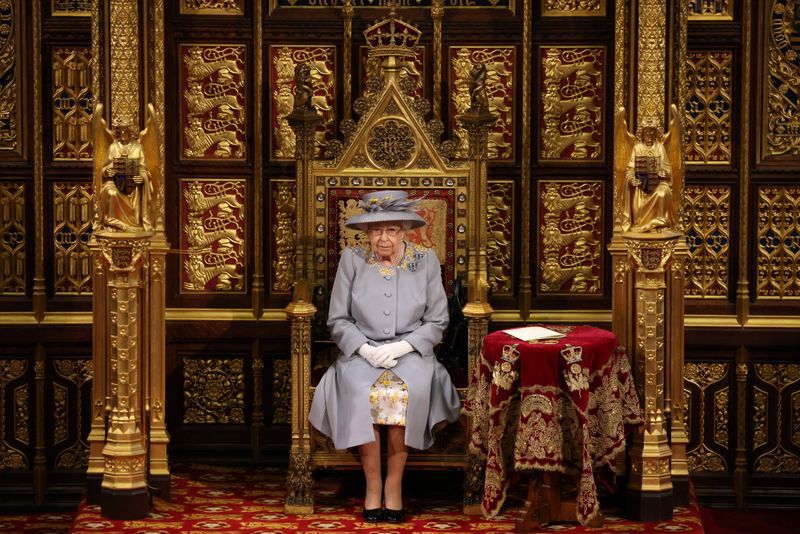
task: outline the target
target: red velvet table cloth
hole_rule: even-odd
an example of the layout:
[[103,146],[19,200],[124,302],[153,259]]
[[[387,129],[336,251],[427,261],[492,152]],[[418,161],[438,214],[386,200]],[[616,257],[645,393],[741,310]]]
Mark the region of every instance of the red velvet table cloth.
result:
[[508,472],[512,465],[517,471],[538,470],[578,474],[577,520],[586,525],[599,511],[594,471],[613,482],[615,456],[624,449],[626,433],[641,422],[640,409],[627,356],[612,332],[588,326],[543,326],[567,335],[557,340],[524,342],[499,330],[485,337],[482,351],[475,369],[465,411],[473,417],[469,451],[486,461],[484,492],[482,506],[484,514],[491,516],[499,512],[505,499],[509,481]]

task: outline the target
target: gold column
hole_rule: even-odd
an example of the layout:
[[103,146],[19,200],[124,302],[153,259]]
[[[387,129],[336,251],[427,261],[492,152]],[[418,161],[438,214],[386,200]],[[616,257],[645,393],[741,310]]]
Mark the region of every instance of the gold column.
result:
[[354,14],[354,9],[352,0],[344,0],[342,8],[342,15],[344,20],[343,27],[343,75],[344,83],[342,84],[343,92],[343,120],[351,119],[352,109],[352,22]]
[[[252,287],[252,308],[253,316],[257,319],[263,315],[265,295],[264,282],[263,246],[263,212],[269,212],[269,208],[264,206],[263,144],[259,141],[254,143],[254,173],[253,177],[254,201],[253,219],[254,245],[254,267]],[[263,132],[264,97],[263,80],[264,53],[262,11],[262,2],[254,2],[255,93],[254,132]]]
[[149,250],[148,295],[148,318],[149,335],[143,336],[149,350],[145,355],[149,377],[148,386],[145,392],[148,398],[148,451],[149,459],[148,482],[150,486],[157,488],[162,498],[169,499],[171,478],[168,461],[167,448],[169,441],[165,418],[166,386],[166,371],[165,352],[166,340],[165,323],[166,317],[165,284],[166,255],[170,245],[166,241],[153,239]]
[[734,489],[737,508],[744,508],[746,504],[746,497],[749,477],[747,456],[748,450],[746,441],[747,419],[748,415],[747,396],[748,363],[749,357],[747,349],[740,345],[736,355],[736,375],[737,401],[736,426],[737,430],[736,441],[734,479]]
[[531,73],[531,58],[533,54],[532,41],[532,0],[523,0],[522,73],[522,122],[521,126],[522,138],[521,165],[520,188],[522,209],[520,211],[521,223],[520,240],[521,266],[519,291],[520,299],[520,315],[523,320],[527,320],[530,314],[532,302],[532,294],[530,270],[531,210],[529,203],[531,196],[531,150],[526,147],[531,147],[531,108],[530,97],[533,80]]
[[110,351],[107,355],[110,361],[109,385],[112,396],[107,439],[103,449],[104,467],[101,489],[101,512],[103,516],[115,519],[131,519],[144,517],[149,510],[149,496],[146,477],[147,465],[147,454],[143,445],[142,424],[140,417],[142,355],[140,349],[143,310],[140,303],[143,297],[143,276],[146,272],[147,249],[152,234],[148,232],[120,233],[98,233],[97,238],[104,265],[109,275],[108,285],[109,293],[108,305]]
[[46,352],[43,343],[37,343],[35,351],[34,371],[35,395],[35,412],[36,416],[33,469],[33,482],[36,504],[41,506],[44,502],[47,479],[47,465],[45,435],[45,423],[47,419],[45,404]]
[[42,130],[42,112],[43,108],[41,87],[42,73],[42,2],[32,2],[32,56],[33,130],[33,159],[35,231],[34,273],[32,290],[33,304],[33,313],[37,322],[42,322],[46,311],[46,295],[44,265],[44,211],[44,201],[45,193]]
[[636,377],[639,393],[644,405],[644,423],[635,434],[632,447],[629,453],[631,460],[628,501],[628,513],[638,520],[646,521],[663,520],[672,518],[673,498],[670,469],[671,451],[668,441],[664,409],[665,338],[666,314],[665,305],[667,296],[666,281],[667,265],[681,234],[668,230],[657,233],[630,233],[622,235],[635,266]]
[[668,350],[667,389],[666,409],[670,418],[670,426],[669,437],[671,449],[671,473],[675,506],[687,506],[689,502],[689,475],[686,451],[689,442],[685,424],[683,383],[684,383],[684,302],[685,270],[689,252],[685,239],[681,239],[675,248],[668,274],[670,278],[669,289],[669,320],[668,329],[669,337]]
[[90,430],[87,440],[89,447],[87,477],[87,501],[92,504],[100,504],[100,490],[104,469],[104,458],[102,453],[106,437],[106,419],[110,409],[110,392],[106,391],[107,369],[106,355],[108,352],[106,322],[106,289],[107,285],[106,274],[99,245],[95,236],[91,235],[89,244],[92,256],[93,273],[92,278],[92,300],[93,304],[92,321],[93,326],[92,339],[93,376],[92,387],[92,414]]
[[[484,87],[480,91],[484,93],[482,98],[474,98],[469,109],[457,118],[467,131],[469,138],[469,176],[467,189],[471,197],[471,208],[467,217],[468,239],[467,244],[468,266],[467,275],[468,301],[463,310],[464,315],[468,321],[468,369],[475,369],[482,349],[483,338],[488,334],[488,325],[493,309],[488,301],[488,273],[486,253],[487,242],[488,134],[489,128],[497,121],[497,115],[490,113]],[[483,470],[475,466],[480,462],[475,458],[470,456],[464,483],[463,513],[473,515],[479,514],[483,485]],[[476,83],[476,77],[470,83]],[[475,94],[471,87],[470,93]]]
[[[155,231],[149,251],[147,297],[147,322],[148,330],[145,337],[147,352],[144,356],[147,367],[147,382],[145,412],[147,418],[148,484],[158,489],[162,498],[169,499],[171,474],[169,470],[167,448],[169,441],[165,418],[166,386],[166,363],[165,359],[166,335],[165,327],[166,293],[165,281],[166,258],[170,245],[167,240],[164,226],[165,212],[165,186],[162,178],[155,193],[154,225]],[[165,167],[164,121],[165,111],[165,11],[164,0],[151,0],[148,32],[149,59],[146,63],[145,73],[149,79],[147,100],[152,99],[156,115],[162,119],[155,122],[158,130],[158,161],[161,177],[166,176]]]
[[432,118],[441,120],[441,109],[442,57],[443,50],[442,41],[442,23],[444,15],[444,7],[443,0],[432,0],[431,12],[431,16],[433,20],[433,71]]
[[[752,40],[752,4],[750,0],[744,0],[742,8],[743,18],[742,43],[742,67],[744,75],[742,76],[741,135],[739,166],[741,170],[739,189],[739,214],[749,214],[750,172],[750,117],[752,86],[751,74]],[[751,253],[748,243],[750,229],[748,223],[748,217],[740,216],[739,227],[739,246],[738,257],[739,271],[736,295],[736,305],[737,319],[740,325],[744,326],[748,322],[750,297],[748,274],[748,258]]]
[[323,118],[309,102],[298,107],[287,117],[296,134],[296,188],[297,192],[296,211],[297,230],[296,239],[295,279],[292,300],[285,309],[291,325],[291,442],[289,468],[287,474],[287,492],[284,505],[286,513],[309,514],[313,512],[313,468],[311,458],[310,430],[306,415],[309,403],[307,386],[310,382],[311,354],[311,321],[317,310],[312,301],[314,240],[313,184],[311,180],[311,167],[314,158],[315,140],[315,129]]

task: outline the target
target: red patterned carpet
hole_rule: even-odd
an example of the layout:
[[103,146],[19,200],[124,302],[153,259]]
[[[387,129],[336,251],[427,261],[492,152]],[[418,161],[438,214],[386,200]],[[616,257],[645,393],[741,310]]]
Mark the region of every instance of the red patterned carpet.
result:
[[[521,501],[509,497],[504,513],[490,520],[480,517],[468,517],[460,513],[460,477],[451,477],[447,480],[434,479],[432,474],[407,474],[410,519],[401,525],[371,524],[362,521],[359,512],[361,507],[356,473],[324,476],[318,480],[315,490],[316,507],[314,516],[296,516],[283,514],[284,473],[278,470],[201,466],[181,466],[173,471],[172,502],[155,499],[149,517],[141,520],[113,521],[100,517],[100,507],[83,503],[76,514],[42,514],[31,516],[0,516],[0,531],[27,533],[89,533],[102,532],[152,534],[175,532],[199,534],[237,532],[271,534],[300,532],[313,533],[327,532],[368,534],[377,533],[498,533],[513,532],[515,514]],[[605,526],[601,529],[590,529],[576,525],[553,525],[541,531],[546,532],[596,533],[601,532],[635,532],[639,533],[682,532],[703,533],[699,509],[694,504],[688,508],[676,508],[673,520],[659,523],[636,523],[624,520],[607,510]]]

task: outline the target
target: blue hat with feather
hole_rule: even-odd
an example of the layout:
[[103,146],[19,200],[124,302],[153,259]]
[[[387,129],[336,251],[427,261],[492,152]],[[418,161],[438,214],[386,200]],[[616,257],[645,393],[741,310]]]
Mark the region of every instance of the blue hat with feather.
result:
[[413,210],[418,201],[409,199],[405,191],[395,190],[371,191],[364,195],[358,204],[365,212],[351,216],[344,225],[349,228],[365,231],[369,224],[394,222],[401,223],[404,227],[417,228],[425,225],[426,221]]

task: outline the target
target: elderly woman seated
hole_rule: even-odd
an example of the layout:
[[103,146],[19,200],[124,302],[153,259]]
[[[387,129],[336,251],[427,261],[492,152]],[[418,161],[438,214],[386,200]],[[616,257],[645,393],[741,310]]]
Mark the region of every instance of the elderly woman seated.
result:
[[[330,366],[317,387],[309,414],[309,423],[333,440],[336,449],[358,447],[366,482],[363,516],[367,522],[403,522],[405,517],[402,496],[402,478],[409,447],[427,450],[434,442],[433,430],[437,423],[457,421],[460,413],[460,400],[447,372],[434,356],[433,348],[441,339],[448,322],[448,311],[438,258],[432,250],[417,246],[405,240],[405,230],[422,226],[426,223],[413,209],[413,203],[403,191],[379,191],[366,194],[360,202],[364,212],[350,218],[345,226],[367,232],[369,248],[348,248],[342,252],[331,295],[328,322],[332,337],[341,351],[337,360]],[[387,426],[387,479],[382,482],[379,425]]]

